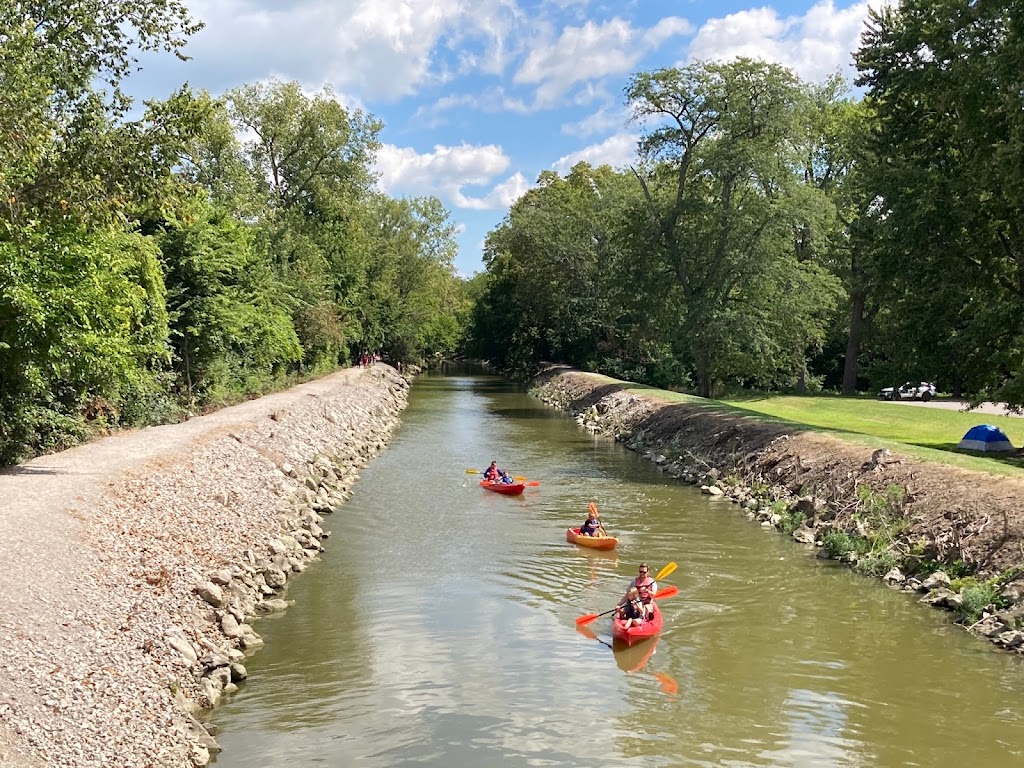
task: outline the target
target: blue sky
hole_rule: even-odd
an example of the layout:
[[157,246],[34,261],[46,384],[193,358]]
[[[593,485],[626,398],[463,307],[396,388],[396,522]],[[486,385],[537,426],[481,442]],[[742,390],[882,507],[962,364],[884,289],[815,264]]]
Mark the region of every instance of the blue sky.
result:
[[482,245],[487,232],[501,222],[511,203],[547,168],[566,173],[578,160],[624,167],[632,161],[636,136],[628,121],[622,93],[631,73],[684,64],[695,59],[726,59],[741,55],[782,62],[806,80],[817,81],[840,69],[851,78],[852,59],[869,7],[887,0],[827,1],[777,0],[770,4],[700,0],[248,0],[186,0],[194,17],[207,25],[186,47],[191,60],[183,63],[171,56],[147,58],[126,89],[135,96],[162,98],[186,81],[217,95],[233,87],[272,78],[298,81],[310,94],[329,84],[345,107],[365,109],[385,122],[377,164],[380,187],[393,196],[435,195],[442,200],[460,229],[457,268],[466,277],[482,269]]

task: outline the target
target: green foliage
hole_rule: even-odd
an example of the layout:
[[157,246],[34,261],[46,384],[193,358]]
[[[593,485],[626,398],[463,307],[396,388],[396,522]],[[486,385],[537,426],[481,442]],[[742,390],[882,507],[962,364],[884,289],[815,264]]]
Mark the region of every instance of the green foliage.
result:
[[993,584],[985,583],[965,587],[961,593],[962,605],[961,609],[963,622],[973,623],[980,619],[983,612],[992,605],[999,602],[999,588]]
[[866,542],[859,537],[853,536],[843,531],[833,529],[826,532],[822,540],[823,547],[830,557],[837,559],[841,558],[851,553],[859,553],[867,551]]
[[1023,404],[1019,373],[1024,363],[1024,261],[1024,230],[1018,225],[1024,212],[1024,192],[1019,171],[1024,155],[1024,104],[1019,77],[1024,35],[1018,10],[1005,3],[936,3],[925,0],[909,0],[873,11],[856,60],[876,118],[870,147],[881,161],[870,166],[868,183],[879,208],[879,242],[886,246],[875,263],[884,300],[876,320],[873,370],[894,380],[917,375],[945,380],[955,392],[965,391],[977,398]]
[[788,535],[793,533],[802,524],[806,523],[806,518],[804,514],[796,508],[796,505],[791,505],[784,500],[778,500],[772,503],[771,510],[773,515],[776,514],[780,516],[780,521],[777,527],[780,531]]
[[471,299],[453,268],[454,228],[438,200],[393,201],[373,191],[373,162],[381,124],[370,115],[345,109],[328,89],[307,97],[297,83],[269,82],[240,88],[219,99],[186,88],[136,110],[120,88],[142,52],[168,51],[179,56],[188,37],[198,29],[180,0],[111,0],[105,3],[14,0],[0,6],[0,293],[0,463],[55,449],[107,428],[174,419],[185,409],[228,403],[343,364],[356,348],[390,352],[395,360],[432,358],[453,352],[463,339]]
[[168,308],[171,318],[171,338],[184,395],[189,403],[229,401],[234,393],[257,393],[271,385],[287,370],[287,366],[302,359],[302,351],[281,290],[267,263],[257,256],[250,230],[200,198],[195,198],[175,217],[167,222],[159,238],[168,289]]
[[900,554],[890,549],[870,549],[859,558],[856,565],[858,571],[867,575],[877,577],[883,576],[893,568],[902,565],[903,559]]
[[162,278],[155,247],[147,238],[110,229],[90,233],[74,226],[42,233],[26,233],[19,243],[0,241],[0,262],[6,267],[0,274],[0,435],[0,459],[7,463],[35,453],[57,449],[84,435],[83,420],[109,424],[134,423],[139,414],[133,407],[138,394],[156,389],[157,376],[169,357],[166,342],[168,330]]

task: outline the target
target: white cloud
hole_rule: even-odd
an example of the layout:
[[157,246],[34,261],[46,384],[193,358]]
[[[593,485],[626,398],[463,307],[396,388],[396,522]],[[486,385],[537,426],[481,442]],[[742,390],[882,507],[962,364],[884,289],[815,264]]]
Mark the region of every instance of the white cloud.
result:
[[523,114],[531,110],[522,100],[509,96],[503,88],[498,87],[476,94],[467,93],[444,96],[432,104],[419,107],[413,117],[413,121],[430,129],[448,123],[445,113],[455,110],[471,110],[489,113],[509,112]]
[[695,59],[729,60],[741,56],[777,62],[789,67],[804,79],[817,82],[838,69],[852,65],[852,52],[859,46],[859,37],[867,17],[869,2],[862,1],[838,10],[832,0],[822,0],[801,16],[782,17],[771,7],[754,8],[707,21],[698,32],[689,49],[690,56]]
[[341,89],[357,90],[367,98],[390,100],[411,94],[426,84],[443,82],[450,74],[438,58],[438,51],[447,40],[472,41],[481,45],[481,53],[466,60],[486,62],[492,68],[502,66],[507,57],[505,40],[518,11],[505,0],[478,0],[470,4],[459,0],[292,0],[271,4],[258,0],[194,0],[190,4],[195,17],[205,22],[207,27],[194,38],[187,49],[197,67],[215,71],[225,88],[265,77],[267,72],[280,73],[282,78],[317,84],[329,82]]
[[582,26],[564,28],[559,38],[553,42],[541,43],[531,50],[514,76],[516,84],[537,85],[535,107],[542,108],[558,104],[566,92],[578,83],[594,81],[609,75],[621,75],[632,71],[642,57],[669,37],[688,33],[692,28],[686,20],[675,17],[667,17],[649,30],[637,29],[621,18],[615,18],[600,24],[589,21]]
[[503,210],[508,208],[532,186],[521,173],[517,172],[503,182],[499,183],[486,195],[482,197],[465,196],[460,190],[456,196],[455,203],[456,207],[479,210]]
[[560,158],[551,165],[554,170],[563,175],[567,174],[573,166],[580,162],[586,162],[595,167],[606,164],[616,168],[622,168],[636,162],[637,135],[623,132],[612,136],[602,142],[594,144]]
[[608,132],[621,130],[628,122],[630,115],[628,108],[620,106],[606,106],[576,122],[561,124],[561,134],[584,138],[599,134],[607,134]]
[[[499,210],[507,207],[530,187],[521,173],[517,173],[495,185],[495,180],[508,170],[510,162],[500,147],[493,145],[479,146],[463,144],[458,146],[435,146],[433,152],[419,153],[411,148],[384,144],[377,156],[376,169],[380,175],[379,185],[386,193],[397,196],[413,196],[434,195],[454,207],[478,210]],[[465,191],[466,187],[487,187],[494,185],[486,195],[474,195]]]

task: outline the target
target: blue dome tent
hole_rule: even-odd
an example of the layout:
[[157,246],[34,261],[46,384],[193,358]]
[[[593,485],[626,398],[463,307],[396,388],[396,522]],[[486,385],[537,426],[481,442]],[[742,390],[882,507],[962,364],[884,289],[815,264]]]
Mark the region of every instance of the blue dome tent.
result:
[[986,452],[1009,452],[1015,450],[1005,433],[997,427],[992,425],[978,425],[970,429],[959,443],[957,447],[961,449]]

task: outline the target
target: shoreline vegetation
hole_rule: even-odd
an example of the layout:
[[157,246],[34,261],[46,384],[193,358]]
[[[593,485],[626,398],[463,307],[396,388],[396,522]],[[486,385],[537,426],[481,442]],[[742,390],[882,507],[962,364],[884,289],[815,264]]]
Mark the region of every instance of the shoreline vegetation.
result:
[[1024,512],[1019,508],[1024,489],[1021,473],[1006,477],[938,462],[936,450],[925,461],[892,440],[883,441],[861,434],[851,439],[720,404],[555,365],[544,368],[530,381],[530,391],[548,405],[570,413],[589,432],[614,439],[657,464],[662,471],[740,509],[747,518],[817,550],[817,557],[835,560],[904,591],[920,595],[920,602],[949,611],[955,622],[1007,651],[1024,654]]

